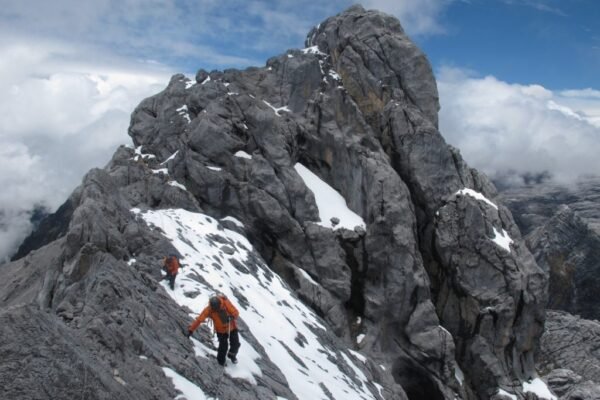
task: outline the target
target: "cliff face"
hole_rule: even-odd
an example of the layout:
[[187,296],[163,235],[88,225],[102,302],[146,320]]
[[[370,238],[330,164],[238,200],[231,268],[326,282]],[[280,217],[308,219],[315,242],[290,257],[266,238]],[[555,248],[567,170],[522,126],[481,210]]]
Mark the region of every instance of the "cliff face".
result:
[[598,213],[600,201],[600,181],[596,178],[585,178],[569,186],[545,184],[509,188],[502,192],[502,199],[512,211],[521,229],[526,235],[526,242],[537,262],[550,275],[548,308],[565,311],[591,319],[600,319],[600,305],[597,294],[600,287],[600,214]]
[[[438,98],[435,82],[427,59],[406,36],[397,20],[384,14],[353,7],[315,27],[307,36],[306,47],[269,59],[265,67],[210,72],[199,70],[195,83],[181,75],[174,76],[165,91],[143,101],[133,113],[129,131],[136,148],[119,148],[106,169],[90,171],[56,219],[59,229],[42,224],[28,250],[37,249],[0,269],[1,317],[11,329],[1,333],[16,339],[0,343],[0,354],[12,356],[0,369],[0,381],[8,391],[26,398],[52,398],[71,385],[85,384],[87,398],[173,398],[175,393],[169,375],[173,370],[210,395],[221,398],[308,398],[297,383],[305,379],[311,398],[336,398],[339,387],[359,398],[463,399],[490,398],[502,391],[521,394],[521,382],[535,376],[533,353],[543,328],[547,277],[527,250],[509,211],[494,200],[497,192],[487,178],[466,165],[457,151],[446,144],[437,129]],[[180,333],[214,290],[223,291],[242,307],[245,346],[256,351],[254,379],[241,378],[229,369],[223,376],[215,364],[194,355],[194,346],[211,346],[208,332],[195,344]],[[159,261],[166,252],[178,252],[186,265],[174,293],[159,283]],[[41,364],[51,358],[61,376],[43,375]],[[36,366],[27,377],[17,376],[23,358]],[[344,201],[334,204],[334,197],[316,187],[334,189]],[[287,369],[291,364],[304,374],[295,379]],[[340,370],[336,383],[322,377]],[[292,326],[296,336],[281,336]],[[256,321],[273,325],[266,332]],[[324,375],[310,363],[321,365]],[[318,354],[328,355],[317,363]]]

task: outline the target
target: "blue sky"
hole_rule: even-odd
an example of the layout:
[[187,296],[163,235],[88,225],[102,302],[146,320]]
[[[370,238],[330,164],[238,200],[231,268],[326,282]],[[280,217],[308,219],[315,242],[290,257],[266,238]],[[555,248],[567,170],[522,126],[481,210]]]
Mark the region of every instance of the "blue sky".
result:
[[[305,36],[314,25],[352,5],[351,1],[177,0],[0,0],[0,164],[0,186],[9,189],[0,192],[0,259],[10,252],[29,230],[28,213],[37,204],[57,209],[90,168],[105,165],[119,144],[132,143],[127,135],[130,113],[141,100],[163,89],[173,73],[183,72],[193,77],[198,68],[215,69],[263,65],[269,57],[303,46]],[[509,176],[517,184],[522,173],[548,171],[559,182],[571,182],[580,175],[600,172],[600,61],[600,0],[364,0],[364,7],[378,9],[398,17],[408,35],[425,51],[435,71],[440,97],[440,130],[448,142],[460,149],[467,162],[491,176]]]

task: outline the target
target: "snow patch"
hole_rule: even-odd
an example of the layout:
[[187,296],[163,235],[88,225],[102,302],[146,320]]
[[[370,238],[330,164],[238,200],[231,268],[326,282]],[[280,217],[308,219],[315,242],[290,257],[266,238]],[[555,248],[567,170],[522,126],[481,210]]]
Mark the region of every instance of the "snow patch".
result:
[[136,263],[136,259],[135,258],[131,258],[127,263],[130,267],[131,266]]
[[145,355],[141,355],[140,354],[139,359],[144,360],[148,360],[148,357],[144,356]]
[[317,55],[326,56],[326,54],[320,51],[317,45],[313,45],[315,46],[311,46],[300,50],[305,54],[315,54]]
[[293,58],[293,55],[291,54],[287,54],[288,59],[289,58]]
[[156,158],[156,156],[152,154],[143,154],[142,151],[142,145],[141,145],[136,148],[135,147],[134,153],[136,154],[133,158],[134,161],[138,161],[140,158],[145,159],[149,159]]
[[498,394],[508,397],[513,400],[518,400],[516,395],[510,393],[505,391],[505,390],[499,388],[498,390]]
[[498,210],[498,208],[496,204],[492,202],[488,199],[482,194],[478,192],[468,188],[465,188],[460,190],[455,194],[468,195],[476,199],[484,202],[488,204],[497,210]]
[[365,363],[367,362],[367,358],[363,355],[353,350],[349,350],[350,353],[362,362]]
[[187,191],[187,188],[183,185],[176,181],[170,181],[169,180],[168,185],[175,187],[176,187],[185,191]]
[[164,366],[162,369],[165,375],[172,380],[174,386],[181,394],[176,397],[175,396],[175,400],[184,399],[191,400],[189,399],[198,400],[209,400],[201,388],[196,385],[188,380],[171,369]]
[[[248,159],[252,159],[252,156],[244,151],[240,150],[241,151],[237,151],[234,155],[236,157]],[[246,128],[247,130],[247,127]]]
[[341,80],[341,78],[339,74],[334,70],[329,70],[328,74],[335,80]]
[[319,285],[306,271],[301,268],[298,268],[302,276],[312,284],[316,286],[320,286]]
[[201,85],[203,85],[209,82],[210,80],[211,82],[211,80],[210,76],[208,76],[202,81]]
[[[364,221],[360,216],[349,209],[343,196],[300,163],[296,163],[294,167],[303,180],[309,190],[313,192],[319,212],[320,221],[319,225],[336,230],[342,227],[351,230],[358,226],[363,228],[367,227]],[[331,218],[337,218],[341,221],[334,227],[332,225]]]
[[281,111],[290,112],[292,111],[286,106],[281,107],[277,108],[272,105],[268,102],[264,100],[262,101],[273,110],[277,116],[282,116],[278,113]]
[[537,395],[540,399],[551,400],[555,400],[558,398],[552,394],[545,383],[540,378],[536,378],[529,382],[523,382],[523,392],[528,393],[526,392],[531,392]]
[[232,222],[239,227],[243,229],[245,228],[244,224],[242,222],[235,218],[231,216],[227,216],[223,218],[222,217],[221,221],[228,221]]
[[176,110],[180,116],[184,117],[189,125],[191,122],[191,118],[190,118],[188,109],[187,105],[184,105],[177,109]]
[[207,166],[208,169],[215,171],[221,171],[222,169],[223,168],[212,166]]
[[168,170],[167,168],[164,168],[160,169],[153,169],[151,170],[153,174],[158,174],[162,173],[166,175],[168,175]]
[[510,246],[513,242],[508,233],[506,230],[502,229],[502,232],[498,231],[495,227],[493,227],[494,235],[496,235],[492,239],[496,244],[504,249],[509,252],[511,252]]
[[195,79],[186,78],[185,83],[185,89],[189,89],[194,86],[196,85],[196,83]]
[[366,335],[364,334],[360,334],[356,337],[356,341],[359,345],[363,341]]
[[177,155],[179,151],[178,149],[175,153],[174,153],[168,158],[159,165],[163,165],[174,159]]

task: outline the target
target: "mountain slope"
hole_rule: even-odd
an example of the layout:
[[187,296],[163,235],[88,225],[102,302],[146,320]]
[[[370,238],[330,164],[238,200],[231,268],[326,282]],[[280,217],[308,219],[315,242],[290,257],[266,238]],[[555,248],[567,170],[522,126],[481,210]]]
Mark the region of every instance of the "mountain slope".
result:
[[[438,97],[428,60],[406,36],[396,18],[355,6],[315,27],[308,35],[306,47],[270,59],[264,68],[207,72],[199,70],[195,82],[181,75],[174,76],[164,91],[143,101],[133,112],[129,133],[136,148],[120,147],[105,170],[92,170],[69,199],[69,212],[55,218],[68,229],[35,233],[51,240],[0,270],[1,315],[15,328],[40,336],[24,321],[32,309],[46,317],[37,319],[41,327],[52,327],[68,339],[60,346],[39,345],[39,349],[60,361],[71,343],[80,344],[91,353],[73,352],[90,363],[94,377],[84,393],[90,398],[175,398],[175,387],[218,398],[315,398],[472,399],[524,392],[522,382],[535,376],[534,351],[543,327],[547,277],[527,250],[509,211],[495,201],[496,191],[486,177],[469,168],[437,131]],[[226,367],[224,376],[215,364],[203,358],[212,341],[205,330],[195,342],[182,336],[188,323],[214,289],[226,292],[242,308],[244,371]],[[159,261],[168,252],[178,252],[186,265],[173,294],[160,284]],[[40,390],[28,389],[25,381],[9,393],[35,399]],[[14,381],[19,369],[12,365],[0,372],[0,382]],[[11,355],[24,338],[2,343],[0,352]],[[81,373],[60,375],[65,384],[81,385]],[[51,377],[31,374],[42,387],[56,387]],[[72,371],[74,364],[66,360],[56,370]],[[37,353],[30,360],[44,363]]]

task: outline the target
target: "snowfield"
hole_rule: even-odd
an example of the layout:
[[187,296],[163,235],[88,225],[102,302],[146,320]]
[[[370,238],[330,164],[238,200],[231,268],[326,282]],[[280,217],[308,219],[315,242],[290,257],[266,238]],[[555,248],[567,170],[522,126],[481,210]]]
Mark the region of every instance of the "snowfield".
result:
[[[217,291],[229,297],[240,311],[240,317],[251,332],[240,331],[241,346],[238,364],[225,366],[225,374],[256,384],[256,378],[262,375],[256,360],[262,356],[248,344],[247,338],[250,332],[261,345],[270,359],[283,373],[291,390],[299,399],[314,400],[330,400],[329,392],[335,399],[380,399],[381,386],[369,380],[357,366],[362,363],[349,351],[341,352],[321,343],[319,337],[327,329],[315,314],[293,295],[286,283],[263,262],[243,235],[222,227],[217,220],[203,214],[176,209],[142,211],[138,209],[131,209],[152,228],[159,228],[182,255],[182,263],[186,266],[179,271],[174,292],[169,289],[165,280],[161,283],[176,302],[191,309],[190,323],[207,304],[209,297]],[[176,372],[164,368],[165,372],[174,382],[177,388],[195,391]],[[193,339],[197,357],[215,356],[216,351]]]

